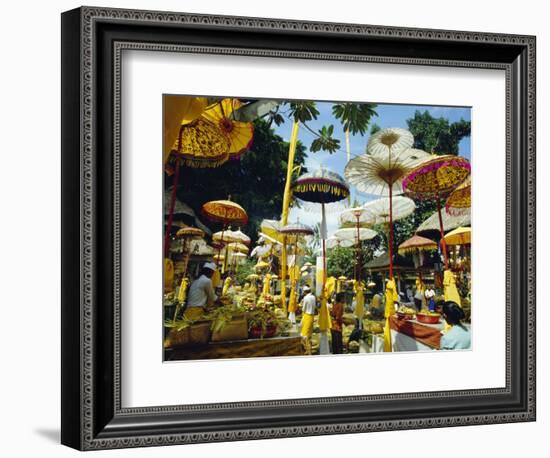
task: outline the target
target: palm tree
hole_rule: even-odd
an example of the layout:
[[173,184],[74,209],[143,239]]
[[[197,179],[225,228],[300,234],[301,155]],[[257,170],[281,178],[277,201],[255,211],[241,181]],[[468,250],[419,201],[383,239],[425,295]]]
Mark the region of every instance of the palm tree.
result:
[[[362,137],[367,131],[371,118],[379,114],[374,110],[378,105],[370,103],[338,103],[340,104],[333,104],[332,111],[336,119],[339,119],[345,132],[347,157],[347,161],[351,160],[351,155],[349,137],[350,133],[353,135],[360,134]],[[351,202],[351,192],[349,198]]]

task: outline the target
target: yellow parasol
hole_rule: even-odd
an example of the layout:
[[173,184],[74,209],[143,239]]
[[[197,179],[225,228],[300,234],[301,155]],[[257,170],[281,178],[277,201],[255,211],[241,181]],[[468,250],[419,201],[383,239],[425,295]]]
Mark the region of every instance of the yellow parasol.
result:
[[201,213],[207,218],[212,221],[222,223],[224,226],[221,232],[220,243],[224,244],[224,235],[227,224],[246,224],[248,221],[248,216],[245,210],[239,205],[228,198],[227,200],[222,200],[210,201],[204,204],[201,209]]
[[166,163],[180,132],[181,126],[190,124],[200,116],[207,106],[207,99],[203,97],[175,96],[165,96],[163,100],[163,135],[164,163]]
[[229,243],[228,242],[227,247],[230,252],[241,253],[247,254],[249,252],[249,248],[245,245],[243,243],[237,242],[232,242],[234,243]]
[[444,239],[447,245],[464,245],[471,244],[471,227],[459,227],[445,235]]
[[260,270],[270,268],[270,264],[264,261],[260,261],[254,266],[255,270]]
[[202,114],[202,118],[208,121],[217,127],[222,132],[226,135],[230,142],[229,151],[229,159],[236,159],[249,148],[253,140],[254,126],[252,122],[243,122],[235,120],[234,111],[241,107],[242,103],[237,99],[226,98],[208,107]]
[[445,207],[447,212],[452,215],[461,215],[468,212],[471,205],[471,178],[469,175],[468,178],[453,191],[449,195],[447,199]]

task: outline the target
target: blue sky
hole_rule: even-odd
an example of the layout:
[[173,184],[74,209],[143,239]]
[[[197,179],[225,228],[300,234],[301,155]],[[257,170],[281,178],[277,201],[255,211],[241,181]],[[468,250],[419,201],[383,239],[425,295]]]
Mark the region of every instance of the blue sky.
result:
[[[317,107],[320,113],[318,119],[308,123],[309,127],[316,131],[324,125],[334,125],[334,137],[340,140],[340,150],[332,154],[322,151],[315,153],[309,152],[309,146],[315,137],[302,126],[299,131],[299,139],[308,149],[306,164],[309,170],[317,169],[321,166],[344,176],[344,169],[347,162],[345,136],[343,129],[339,121],[332,114],[332,102],[317,102]],[[435,117],[445,117],[452,123],[461,119],[471,121],[471,109],[466,107],[453,107],[410,105],[378,104],[376,109],[378,116],[372,118],[371,124],[376,123],[382,128],[395,127],[407,128],[406,120],[414,116],[415,110],[427,111]],[[320,213],[293,208],[290,213],[289,220],[294,222],[298,219],[303,223],[312,225],[319,222]],[[364,154],[368,138],[368,133],[364,136],[356,135],[350,137],[350,148],[352,156]],[[287,141],[289,140],[292,122],[287,121],[280,126],[275,126],[275,132]],[[471,149],[470,137],[466,137],[459,143],[459,155],[470,159]],[[338,213],[327,214],[327,222],[329,237],[338,227]],[[352,187],[352,198],[362,203],[380,197],[359,193]]]

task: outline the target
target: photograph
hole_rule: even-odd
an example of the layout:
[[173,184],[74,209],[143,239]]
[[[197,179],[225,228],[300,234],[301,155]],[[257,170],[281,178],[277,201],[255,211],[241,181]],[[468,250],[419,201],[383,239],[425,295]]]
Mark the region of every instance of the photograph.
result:
[[158,172],[163,174],[163,214],[159,221],[159,237],[163,237],[163,254],[159,253],[159,267],[163,272],[163,285],[158,304],[164,362],[243,358],[353,355],[359,359],[373,354],[406,352],[470,351],[473,326],[471,295],[471,182],[472,176],[471,131],[471,107],[399,104],[380,101],[339,101],[254,98],[228,95],[162,94],[163,137],[158,139]]

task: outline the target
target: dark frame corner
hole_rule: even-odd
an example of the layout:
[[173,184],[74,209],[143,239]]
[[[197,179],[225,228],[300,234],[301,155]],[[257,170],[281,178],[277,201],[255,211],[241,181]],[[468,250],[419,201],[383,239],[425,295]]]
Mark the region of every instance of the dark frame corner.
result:
[[[82,7],[62,14],[62,388],[62,444],[82,450],[406,429],[526,421],[535,421],[535,64],[536,37],[527,36],[252,18]],[[404,394],[254,402],[233,404],[125,409],[120,405],[119,300],[119,142],[117,127],[120,121],[117,103],[120,92],[120,53],[125,49],[139,49],[342,60],[501,69],[506,71],[507,125],[507,371],[507,387],[498,389]]]

